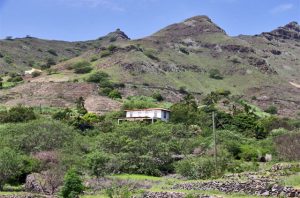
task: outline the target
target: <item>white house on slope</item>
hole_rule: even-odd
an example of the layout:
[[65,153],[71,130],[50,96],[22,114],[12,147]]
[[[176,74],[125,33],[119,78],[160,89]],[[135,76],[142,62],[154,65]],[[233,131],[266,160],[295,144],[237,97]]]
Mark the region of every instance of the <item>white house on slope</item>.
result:
[[146,109],[139,109],[129,110],[125,110],[126,114],[126,118],[119,119],[118,121],[120,124],[120,121],[141,121],[148,120],[152,122],[152,123],[156,120],[168,121],[170,117],[170,112],[168,109],[160,108],[150,108]]

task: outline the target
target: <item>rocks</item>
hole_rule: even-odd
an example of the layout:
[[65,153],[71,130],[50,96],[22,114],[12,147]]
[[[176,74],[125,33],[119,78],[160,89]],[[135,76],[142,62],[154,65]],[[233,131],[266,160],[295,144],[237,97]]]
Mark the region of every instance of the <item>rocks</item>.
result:
[[141,197],[146,198],[184,198],[185,196],[185,194],[184,193],[170,192],[146,192],[148,193],[143,193],[145,194]]
[[3,198],[52,198],[50,197],[45,196],[41,195],[37,195],[27,194],[25,195],[1,195],[0,197]]
[[[142,198],[183,198],[187,196],[187,194],[178,192],[147,192],[143,194]],[[193,197],[202,198],[221,198],[221,197],[206,195],[193,195]]]
[[262,179],[249,180],[245,182],[235,180],[229,181],[219,181],[199,182],[189,183],[177,184],[173,186],[173,189],[190,190],[217,190],[226,193],[243,193],[251,195],[268,196],[277,196],[282,195],[290,197],[300,197],[300,191],[289,187],[284,187],[274,183],[273,181],[265,178],[260,178]]
[[231,52],[238,53],[253,53],[256,51],[253,48],[245,46],[239,45],[223,45],[221,48],[224,50]]

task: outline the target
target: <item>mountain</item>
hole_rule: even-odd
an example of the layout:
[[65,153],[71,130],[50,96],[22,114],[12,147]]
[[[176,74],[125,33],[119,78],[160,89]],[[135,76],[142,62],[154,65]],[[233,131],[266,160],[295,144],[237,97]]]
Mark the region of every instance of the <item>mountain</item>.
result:
[[[13,88],[0,91],[2,105],[10,105],[21,103],[33,105],[72,106],[83,87],[95,86],[85,82],[87,74],[77,74],[70,70],[70,65],[83,60],[90,61],[94,71],[99,70],[106,71],[111,77],[112,81],[125,84],[125,88],[118,88],[124,97],[132,95],[150,95],[154,92],[160,92],[168,101],[175,102],[182,98],[184,88],[191,92],[200,100],[208,93],[217,90],[228,90],[233,94],[248,100],[264,109],[273,104],[279,109],[279,114],[283,116],[296,116],[300,107],[300,27],[295,21],[271,31],[252,36],[244,35],[233,37],[227,35],[225,31],[214,23],[206,16],[196,16],[182,22],[171,25],[147,37],[136,40],[130,40],[128,36],[119,29],[105,36],[95,40],[80,42],[47,41],[34,38],[26,38],[0,41],[0,52],[2,56],[0,60],[0,72],[22,71],[45,64],[49,57],[54,59],[57,64],[50,67],[57,72],[48,76],[46,71],[40,76],[33,78],[26,78],[24,83]],[[90,102],[97,101],[97,106],[89,105],[89,111],[102,112],[112,109],[116,109],[121,105],[116,101],[106,98],[103,104],[104,97],[98,95],[97,87],[85,89],[83,96],[87,98]],[[60,96],[55,95],[58,86],[63,90]],[[10,57],[13,62],[7,63],[4,57]],[[212,72],[217,72],[220,78],[214,78]]]

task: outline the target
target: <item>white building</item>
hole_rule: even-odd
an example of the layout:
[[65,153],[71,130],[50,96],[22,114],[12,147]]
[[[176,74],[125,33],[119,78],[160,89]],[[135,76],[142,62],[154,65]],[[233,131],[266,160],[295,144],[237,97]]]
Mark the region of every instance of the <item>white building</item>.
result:
[[121,119],[117,120],[120,121],[118,122],[126,120],[127,121],[140,121],[149,120],[153,123],[156,120],[168,121],[170,117],[170,112],[168,109],[160,108],[149,108],[147,109],[139,109],[129,110],[125,110],[126,114],[126,118]]

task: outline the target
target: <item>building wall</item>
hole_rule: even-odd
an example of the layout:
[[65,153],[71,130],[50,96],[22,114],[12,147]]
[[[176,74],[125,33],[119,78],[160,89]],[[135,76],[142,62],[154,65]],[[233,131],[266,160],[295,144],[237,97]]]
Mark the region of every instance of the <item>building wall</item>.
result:
[[[160,110],[137,110],[135,111],[127,111],[126,113],[126,117],[145,117],[156,118],[160,118],[161,120],[165,120],[165,121],[169,120],[169,116],[170,116],[168,111]],[[164,118],[164,112],[166,112],[166,118]]]

